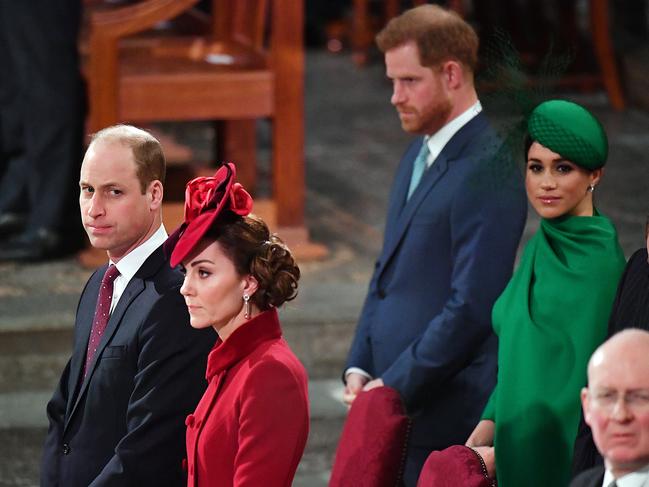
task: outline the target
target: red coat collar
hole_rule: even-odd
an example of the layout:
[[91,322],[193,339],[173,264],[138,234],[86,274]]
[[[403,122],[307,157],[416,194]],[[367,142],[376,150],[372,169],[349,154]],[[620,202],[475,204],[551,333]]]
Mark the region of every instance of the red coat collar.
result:
[[206,378],[209,382],[213,376],[227,369],[250,354],[263,342],[280,338],[282,334],[278,318],[277,310],[273,308],[258,315],[234,330],[225,342],[218,339],[208,358]]

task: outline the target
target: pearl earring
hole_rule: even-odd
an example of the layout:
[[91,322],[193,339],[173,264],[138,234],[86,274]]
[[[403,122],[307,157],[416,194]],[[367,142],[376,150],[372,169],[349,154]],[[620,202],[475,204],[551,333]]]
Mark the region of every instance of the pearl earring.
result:
[[244,318],[246,319],[250,319],[251,308],[250,305],[250,297],[247,293],[243,295],[244,307]]

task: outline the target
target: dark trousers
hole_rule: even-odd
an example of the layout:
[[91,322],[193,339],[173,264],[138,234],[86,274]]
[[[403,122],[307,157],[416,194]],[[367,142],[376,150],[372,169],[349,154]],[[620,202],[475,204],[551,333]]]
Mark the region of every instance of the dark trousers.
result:
[[425,448],[420,448],[409,446],[404,471],[404,487],[416,487],[419,476],[425,462],[432,450]]
[[80,228],[77,204],[79,168],[82,156],[85,109],[85,91],[80,72],[77,46],[81,14],[81,0],[0,0],[0,61],[3,71],[0,81],[0,183],[0,212],[19,212],[28,214],[27,233],[43,228],[63,232]]

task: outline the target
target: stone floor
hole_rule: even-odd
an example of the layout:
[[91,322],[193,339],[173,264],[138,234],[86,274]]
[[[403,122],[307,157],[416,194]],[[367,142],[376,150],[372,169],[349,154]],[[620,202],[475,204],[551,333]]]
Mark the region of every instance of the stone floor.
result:
[[[326,486],[334,448],[346,413],[340,402],[339,375],[365,292],[374,258],[380,248],[387,194],[398,159],[410,137],[404,134],[389,103],[390,89],[379,63],[359,71],[346,56],[314,51],[307,54],[306,104],[307,220],[312,238],[331,250],[326,260],[302,263],[303,276],[298,299],[287,306],[282,315],[286,337],[305,364],[311,377],[312,425],[308,447],[294,484],[299,487]],[[37,486],[40,447],[46,426],[44,408],[70,352],[71,330],[77,299],[89,272],[70,259],[31,265],[0,264],[0,487]],[[574,96],[563,94],[589,106],[602,120],[610,136],[610,159],[603,182],[596,191],[596,206],[615,221],[626,256],[643,244],[645,214],[649,213],[647,158],[649,151],[649,114],[632,109],[622,113],[611,112],[603,94]],[[205,144],[204,127],[190,125],[177,132],[197,145]],[[525,239],[534,231],[539,220],[530,213]],[[260,141],[268,146],[268,128],[260,126]]]

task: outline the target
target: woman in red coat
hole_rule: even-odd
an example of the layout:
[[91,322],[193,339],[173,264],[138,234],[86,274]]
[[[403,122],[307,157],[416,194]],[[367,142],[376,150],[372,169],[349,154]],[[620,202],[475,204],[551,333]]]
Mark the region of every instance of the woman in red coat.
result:
[[188,486],[289,487],[304,450],[308,434],[309,420],[306,371],[282,337],[276,308],[296,295],[299,270],[289,251],[279,238],[270,234],[264,221],[249,215],[253,201],[240,184],[234,183],[235,167],[230,163],[219,169],[214,177],[194,179],[187,186],[184,223],[170,239],[178,239],[171,257],[172,267],[182,263],[186,273],[181,291],[189,310],[191,326],[195,328],[213,327],[220,336],[209,356],[206,375],[208,387],[195,412],[187,418]]

